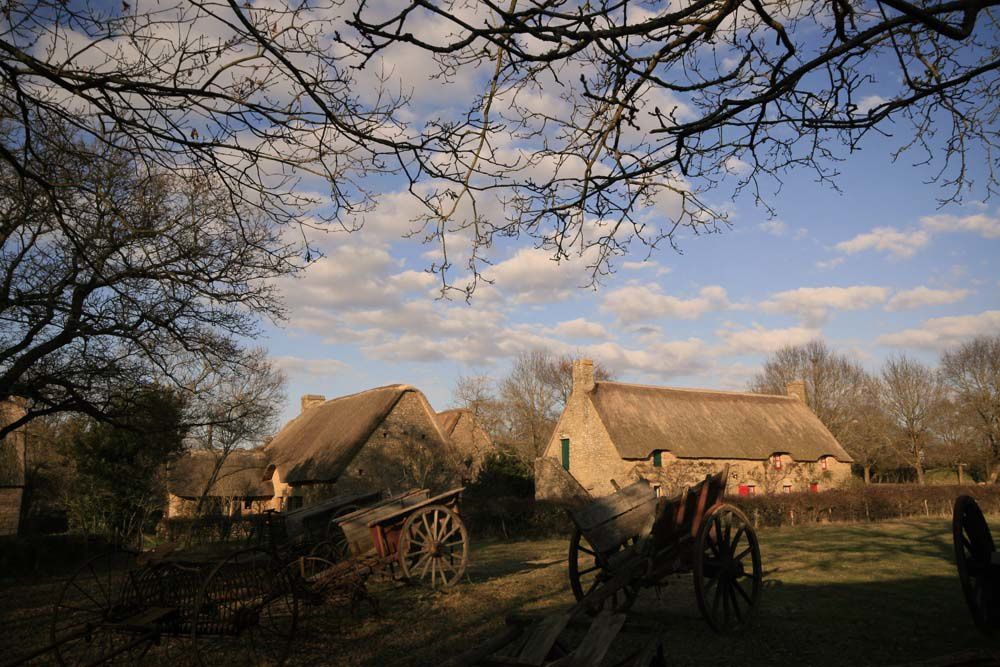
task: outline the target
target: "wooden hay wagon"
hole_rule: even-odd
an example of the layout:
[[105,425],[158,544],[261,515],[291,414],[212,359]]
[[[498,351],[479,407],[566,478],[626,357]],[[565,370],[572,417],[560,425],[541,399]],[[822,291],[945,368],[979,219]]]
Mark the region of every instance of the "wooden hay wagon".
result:
[[[648,636],[645,640],[628,642],[629,649],[613,664],[640,667],[664,664],[663,645],[657,629],[628,622],[626,614],[643,588],[661,588],[672,575],[692,573],[698,608],[711,627],[720,633],[744,628],[758,605],[762,586],[762,570],[759,546],[752,524],[739,509],[723,502],[728,472],[728,468],[673,498],[659,498],[647,482],[640,481],[569,513],[576,529],[570,541],[568,564],[569,582],[577,603],[567,611],[537,619],[512,616],[504,633],[452,661],[454,665],[555,665],[594,666],[602,664],[619,632],[637,631]],[[582,640],[573,649],[564,631],[581,624],[587,630]]]
[[1000,556],[995,547],[990,529],[979,506],[972,497],[964,495],[957,498],[953,510],[953,540],[957,568],[964,596],[976,625],[986,636],[993,636],[1000,632]]

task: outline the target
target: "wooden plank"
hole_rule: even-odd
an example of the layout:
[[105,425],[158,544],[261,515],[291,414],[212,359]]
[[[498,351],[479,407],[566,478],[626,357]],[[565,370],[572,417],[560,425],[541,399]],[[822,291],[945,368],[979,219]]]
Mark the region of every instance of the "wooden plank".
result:
[[630,667],[666,667],[663,642],[661,637],[655,635],[649,639],[638,653],[630,660],[626,664]]
[[596,667],[600,665],[626,619],[626,615],[622,613],[614,614],[609,611],[602,611],[594,619],[587,633],[581,643],[570,655],[550,663],[550,667]]
[[387,505],[400,502],[402,500],[415,495],[422,495],[425,499],[429,494],[429,490],[425,489],[413,489],[402,494],[385,498],[378,502],[359,509],[351,513],[343,515],[339,520],[350,520],[359,519],[369,513]]
[[440,667],[468,667],[481,664],[492,654],[517,640],[524,632],[523,626],[509,626],[498,634],[475,647],[443,663]]
[[527,636],[526,641],[516,656],[522,664],[535,665],[539,666],[544,664],[554,645],[570,620],[572,614],[564,613],[546,616],[536,624],[526,630]]
[[655,499],[655,493],[651,486],[645,480],[641,480],[624,488],[620,491],[605,497],[596,500],[584,507],[577,510],[569,510],[575,524],[583,532],[609,521],[646,502],[651,498]]
[[654,496],[615,518],[588,530],[580,529],[590,543],[594,547],[601,553],[609,553],[616,549],[630,539],[644,537],[650,533],[655,517],[658,499]]
[[368,526],[372,527],[377,525],[390,523],[399,518],[410,514],[422,507],[434,504],[445,504],[452,498],[460,494],[464,491],[464,487],[460,487],[421,501],[412,503],[407,502],[402,505],[402,509],[396,511],[388,514],[379,514],[378,516],[368,517]]

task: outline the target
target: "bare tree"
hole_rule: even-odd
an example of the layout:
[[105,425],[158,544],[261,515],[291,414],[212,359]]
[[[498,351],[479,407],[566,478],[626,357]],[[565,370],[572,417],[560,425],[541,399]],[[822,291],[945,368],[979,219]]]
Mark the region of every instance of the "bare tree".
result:
[[[678,230],[713,231],[724,218],[704,197],[723,180],[733,180],[737,192],[748,188],[759,203],[768,206],[761,188],[792,170],[810,169],[820,181],[833,182],[840,151],[854,150],[869,132],[887,133],[890,126],[907,125],[894,158],[911,149],[938,165],[945,200],[958,199],[971,179],[965,164],[972,150],[986,152],[982,164],[994,165],[999,28],[993,10],[999,0],[948,0],[940,2],[811,0],[797,3],[703,0],[677,5],[636,0],[554,1],[407,0],[389,8],[373,0],[359,0],[340,41],[369,63],[403,45],[434,56],[442,77],[478,74],[482,91],[460,118],[434,118],[422,131],[436,151],[436,165],[426,173],[443,184],[424,193],[426,235],[442,242],[450,231],[461,228],[476,239],[476,248],[487,248],[494,234],[528,233],[557,260],[578,253],[588,258],[596,279],[633,240],[652,246],[673,241]],[[481,202],[498,192],[509,215],[502,225],[476,213],[456,220],[460,203]],[[664,224],[649,222],[643,211],[669,200]],[[998,176],[990,170],[985,190],[995,191]]]
[[[557,355],[550,354],[548,359],[540,368],[542,381],[554,390],[560,402],[560,407],[564,406],[568,400],[572,389],[572,371],[574,356],[569,354]],[[595,381],[608,381],[614,378],[613,372],[600,362],[595,360],[593,370]]]
[[844,355],[832,350],[821,340],[814,340],[802,345],[786,346],[777,350],[765,361],[763,369],[750,380],[749,387],[752,392],[784,395],[788,384],[795,380],[803,380],[806,384],[806,400],[808,405],[839,440],[847,433],[856,415],[859,404],[864,401],[863,394],[867,391],[868,375],[860,364]]
[[871,484],[873,471],[897,464],[898,458],[892,445],[894,430],[885,409],[881,384],[879,379],[866,375],[851,403],[847,407],[851,419],[842,422],[837,438],[852,457],[857,465],[861,466],[865,484]]
[[156,378],[182,386],[189,366],[216,368],[240,357],[240,340],[255,335],[259,316],[281,318],[283,311],[271,279],[292,272],[302,263],[277,229],[247,210],[242,217],[234,216],[230,200],[214,181],[149,171],[132,156],[99,146],[85,146],[64,135],[54,135],[32,150],[43,152],[30,161],[32,169],[57,185],[48,190],[23,177],[0,160],[0,231],[4,241],[0,267],[0,400],[16,395],[29,399],[26,416],[0,429],[0,437],[38,416],[67,411],[83,412],[98,419],[108,419],[118,398]]
[[995,483],[1000,472],[1000,336],[981,336],[944,353],[941,360],[942,374],[957,404],[957,408],[968,420],[979,436],[986,455],[990,483]]
[[[982,164],[993,165],[998,29],[992,10],[1000,0],[946,0],[941,2],[812,0],[798,4],[704,0],[662,9],[644,0],[553,1],[415,0],[388,4],[366,0],[255,3],[170,0],[158,3],[100,3],[29,0],[5,5],[0,44],[0,162],[48,193],[65,183],[38,166],[47,136],[63,133],[131,155],[149,170],[182,173],[211,182],[241,220],[247,209],[280,226],[330,222],[351,230],[374,202],[370,177],[396,173],[424,207],[413,228],[413,237],[442,246],[433,268],[441,273],[443,290],[451,289],[448,239],[459,237],[473,249],[462,261],[472,278],[458,290],[472,292],[497,238],[524,235],[558,260],[581,253],[597,280],[630,244],[674,244],[679,228],[708,233],[726,222],[707,197],[724,179],[767,205],[760,189],[793,169],[811,168],[823,182],[835,179],[839,148],[852,151],[868,133],[907,122],[900,149],[926,152],[940,166],[946,199],[957,199],[971,180],[965,162],[970,150],[986,152]],[[414,109],[407,88],[426,81],[398,81],[381,57],[433,62],[440,80],[461,76],[482,86],[454,111]],[[298,185],[305,178],[323,181],[320,197],[302,195]],[[988,174],[986,190],[995,189],[996,174]]]
[[944,397],[943,386],[937,373],[932,369],[903,355],[888,359],[885,363],[881,375],[886,413],[896,431],[894,445],[901,458],[916,472],[918,483],[925,484],[924,472],[927,450],[935,435],[935,423],[940,418]]
[[[213,465],[194,507],[194,516],[200,516],[205,506],[205,501],[218,481],[226,462],[234,451],[259,446],[275,430],[277,418],[285,401],[285,378],[272,364],[263,349],[255,349],[219,368],[210,368],[192,378],[186,420],[190,425],[187,436],[189,448],[210,454]],[[231,474],[239,473],[239,469],[232,469]]]

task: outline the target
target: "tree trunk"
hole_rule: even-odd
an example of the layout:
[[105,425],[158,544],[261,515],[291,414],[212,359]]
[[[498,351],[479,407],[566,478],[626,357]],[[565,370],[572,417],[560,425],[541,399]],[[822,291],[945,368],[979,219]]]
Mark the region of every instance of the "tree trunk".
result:
[[919,459],[914,462],[914,467],[917,477],[917,483],[923,486],[926,482],[925,480],[924,469],[922,464]]
[[864,478],[864,482],[866,486],[871,484],[871,465],[864,465],[863,468]]

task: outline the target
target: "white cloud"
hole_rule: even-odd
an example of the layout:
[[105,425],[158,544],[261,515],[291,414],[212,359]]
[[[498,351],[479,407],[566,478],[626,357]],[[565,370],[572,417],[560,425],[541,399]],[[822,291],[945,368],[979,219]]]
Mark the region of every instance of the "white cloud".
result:
[[963,232],[974,233],[986,239],[1000,239],[1000,216],[992,216],[981,214],[974,214],[969,216],[939,215],[922,217],[920,221],[924,229],[934,233]]
[[928,306],[949,304],[963,300],[970,292],[964,289],[933,289],[923,286],[908,290],[900,291],[893,296],[885,306],[885,310],[890,311],[908,310]]
[[767,221],[758,225],[758,229],[775,236],[783,236],[788,231],[788,227],[786,223],[776,219]]
[[1000,310],[991,310],[975,315],[942,317],[925,320],[919,328],[913,328],[881,336],[877,340],[879,344],[895,347],[907,347],[940,349],[978,335],[996,334],[1000,329]]
[[495,286],[501,291],[511,296],[514,303],[550,303],[568,298],[576,290],[588,284],[587,262],[585,258],[575,258],[558,262],[553,260],[551,253],[533,248],[523,248],[508,259],[497,264],[488,273],[488,277],[495,281]]
[[816,262],[816,267],[823,270],[832,269],[842,264],[846,261],[844,257],[837,257],[829,260],[822,260]]
[[764,312],[794,314],[801,318],[807,326],[815,327],[827,320],[830,310],[858,310],[867,309],[886,301],[890,292],[889,288],[874,286],[853,286],[849,287],[824,287],[800,288],[774,294],[769,300],[763,302],[759,305]]
[[336,359],[309,359],[293,356],[277,356],[272,358],[273,362],[288,375],[331,376],[340,374],[350,368],[348,364]]
[[738,354],[755,353],[768,354],[783,346],[790,345],[800,345],[820,336],[821,332],[818,328],[810,327],[795,327],[779,329],[767,329],[759,324],[749,328],[735,329],[730,328],[719,330],[717,334],[724,344],[720,352],[724,354]]
[[889,101],[878,95],[869,95],[862,98],[857,104],[855,114],[860,115],[865,115],[873,109]]
[[622,263],[622,269],[630,271],[644,271],[655,270],[655,275],[660,276],[668,274],[673,270],[669,267],[663,266],[654,260],[648,260],[641,261],[626,261]]
[[612,338],[612,336],[603,325],[581,318],[562,322],[552,328],[551,333],[555,336],[578,339],[593,339],[606,340]]
[[873,229],[869,232],[857,235],[851,239],[835,244],[836,249],[848,254],[853,254],[867,250],[873,250],[886,252],[895,258],[907,258],[912,256],[921,248],[927,245],[930,239],[930,235],[927,231],[918,230],[902,231],[893,227],[879,227]]
[[663,294],[658,284],[632,285],[608,292],[602,300],[601,309],[614,313],[622,323],[631,323],[668,317],[684,319],[696,319],[708,312],[726,309],[732,306],[729,300],[725,289],[719,286],[709,286],[701,289],[697,298],[685,299]]

